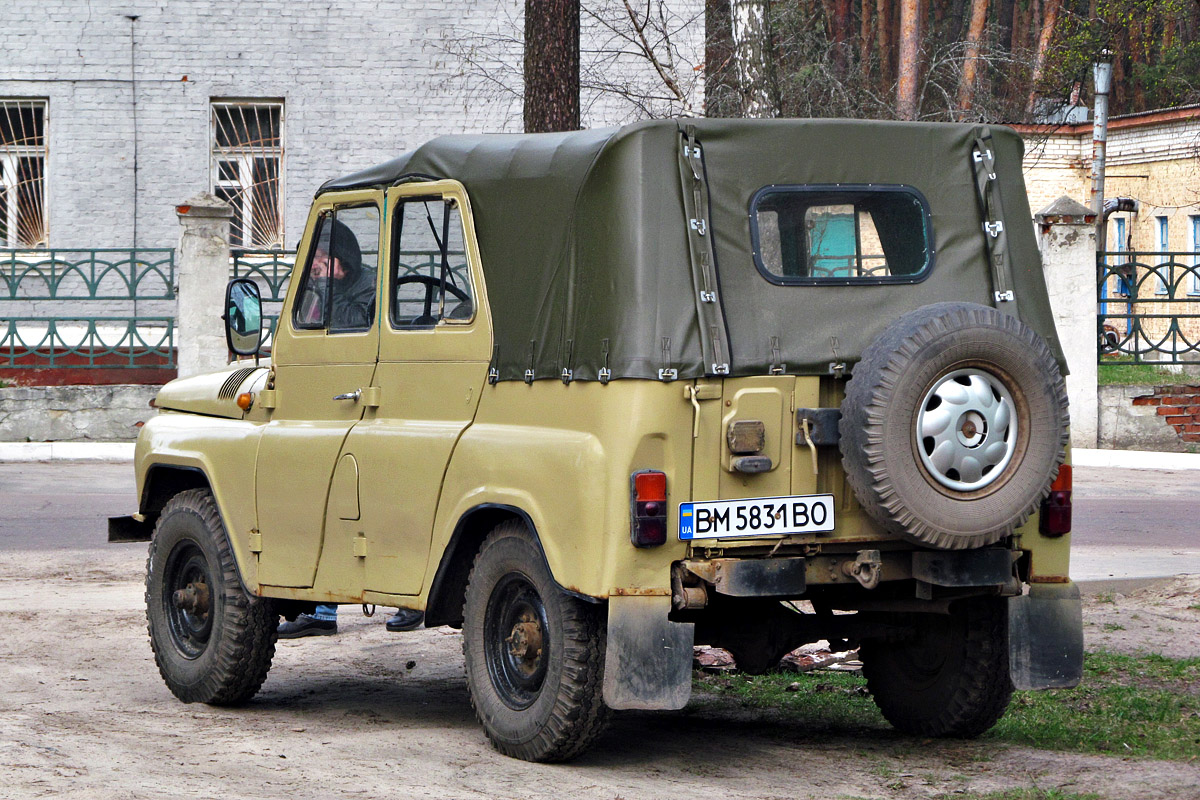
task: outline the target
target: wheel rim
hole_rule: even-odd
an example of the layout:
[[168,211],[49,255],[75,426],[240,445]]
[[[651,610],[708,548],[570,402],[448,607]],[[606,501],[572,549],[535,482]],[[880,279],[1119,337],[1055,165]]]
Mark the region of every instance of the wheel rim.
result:
[[989,487],[1001,476],[1012,459],[1018,443],[1018,426],[1015,402],[1007,387],[995,374],[979,368],[954,370],[935,381],[922,400],[916,422],[916,445],[922,463],[932,478],[940,485],[955,491],[969,492]]
[[519,573],[510,573],[498,581],[489,598],[484,623],[484,647],[486,664],[491,681],[500,699],[515,711],[527,708],[536,701],[545,679],[548,661],[548,629],[545,609],[539,594],[527,578]]
[[189,660],[197,658],[206,650],[212,633],[211,592],[212,582],[207,558],[195,542],[183,541],[176,546],[167,559],[162,588],[162,602],[166,612],[167,626],[172,644],[181,655]]

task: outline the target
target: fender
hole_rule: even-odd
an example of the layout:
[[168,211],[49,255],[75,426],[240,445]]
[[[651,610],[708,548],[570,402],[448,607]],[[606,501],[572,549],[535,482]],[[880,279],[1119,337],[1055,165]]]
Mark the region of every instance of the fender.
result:
[[565,588],[555,577],[546,558],[539,534],[530,516],[520,508],[506,504],[484,503],[473,507],[461,515],[447,544],[432,582],[426,606],[426,626],[447,625],[460,628],[463,618],[463,604],[467,582],[477,553],[487,535],[501,522],[512,519],[520,520],[533,535],[541,560],[554,580],[555,586],[563,593],[590,603],[600,603],[604,600]]

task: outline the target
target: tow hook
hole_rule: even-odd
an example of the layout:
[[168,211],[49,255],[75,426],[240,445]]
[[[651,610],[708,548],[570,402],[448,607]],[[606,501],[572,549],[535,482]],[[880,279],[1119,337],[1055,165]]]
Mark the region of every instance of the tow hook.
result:
[[852,562],[846,560],[842,565],[842,571],[847,575],[853,577],[865,588],[869,590],[877,587],[881,578],[882,564],[880,550],[863,550],[858,552],[856,559]]

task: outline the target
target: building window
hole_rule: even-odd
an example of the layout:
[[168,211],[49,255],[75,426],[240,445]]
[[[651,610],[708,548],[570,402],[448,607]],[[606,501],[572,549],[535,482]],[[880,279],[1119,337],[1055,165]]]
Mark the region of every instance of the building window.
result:
[[1188,217],[1188,226],[1189,238],[1188,249],[1192,254],[1191,261],[1192,275],[1189,293],[1195,295],[1200,293],[1200,215],[1193,215]]
[[283,105],[279,102],[253,102],[213,101],[212,106],[212,145],[211,170],[213,194],[232,205],[231,244],[236,247],[282,249],[284,241],[282,205]]
[[[1128,264],[1128,256],[1123,254],[1128,251],[1127,222],[1125,218],[1117,217],[1114,220],[1116,231],[1115,251],[1121,254],[1114,257],[1114,264],[1122,267]],[[1129,297],[1131,293],[1131,279],[1122,271],[1117,278],[1117,283],[1115,288],[1117,296]]]
[[[1167,293],[1168,284],[1172,283],[1171,276],[1170,257],[1166,255],[1161,255],[1158,260],[1159,265],[1156,269],[1156,292],[1162,294]],[[1168,252],[1169,236],[1168,217],[1159,215],[1156,219],[1157,241],[1157,251],[1164,254]]]
[[37,100],[0,100],[0,246],[17,247],[44,247],[48,245],[45,207],[46,121],[46,102]]

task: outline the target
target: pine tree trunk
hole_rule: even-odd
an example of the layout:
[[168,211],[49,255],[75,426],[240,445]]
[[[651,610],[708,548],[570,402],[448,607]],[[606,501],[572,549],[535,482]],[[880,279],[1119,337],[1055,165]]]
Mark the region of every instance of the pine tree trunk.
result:
[[876,10],[878,37],[878,47],[881,82],[884,88],[890,90],[890,84],[895,74],[893,67],[895,42],[894,31],[894,11],[892,0],[877,0]]
[[901,119],[914,120],[917,116],[917,92],[920,52],[920,0],[900,0],[900,31],[897,95],[897,111]]
[[1031,90],[1026,105],[1026,114],[1032,115],[1038,96],[1041,82],[1043,77],[1047,55],[1056,27],[1058,14],[1062,4],[1062,0],[1046,0],[1044,8],[1044,17],[1036,51],[1033,73],[1031,77]]
[[973,104],[974,90],[978,72],[980,50],[988,13],[988,0],[972,0],[971,13],[966,41],[966,48],[964,64],[959,87],[957,102],[960,112],[969,111]]
[[851,0],[834,0],[833,6],[832,29],[832,40],[834,47],[834,61],[839,77],[845,77],[849,63],[848,43],[850,38],[852,22]]
[[774,116],[769,87],[769,41],[766,0],[730,0],[731,28],[734,58],[741,97],[742,115],[749,118]]
[[859,64],[861,75],[865,78],[869,78],[871,74],[871,58],[875,33],[874,18],[872,13],[874,0],[862,0],[861,7],[859,45]]
[[579,47],[580,17],[578,0],[525,0],[524,109],[525,132],[544,132],[578,130],[580,126],[580,56]]

